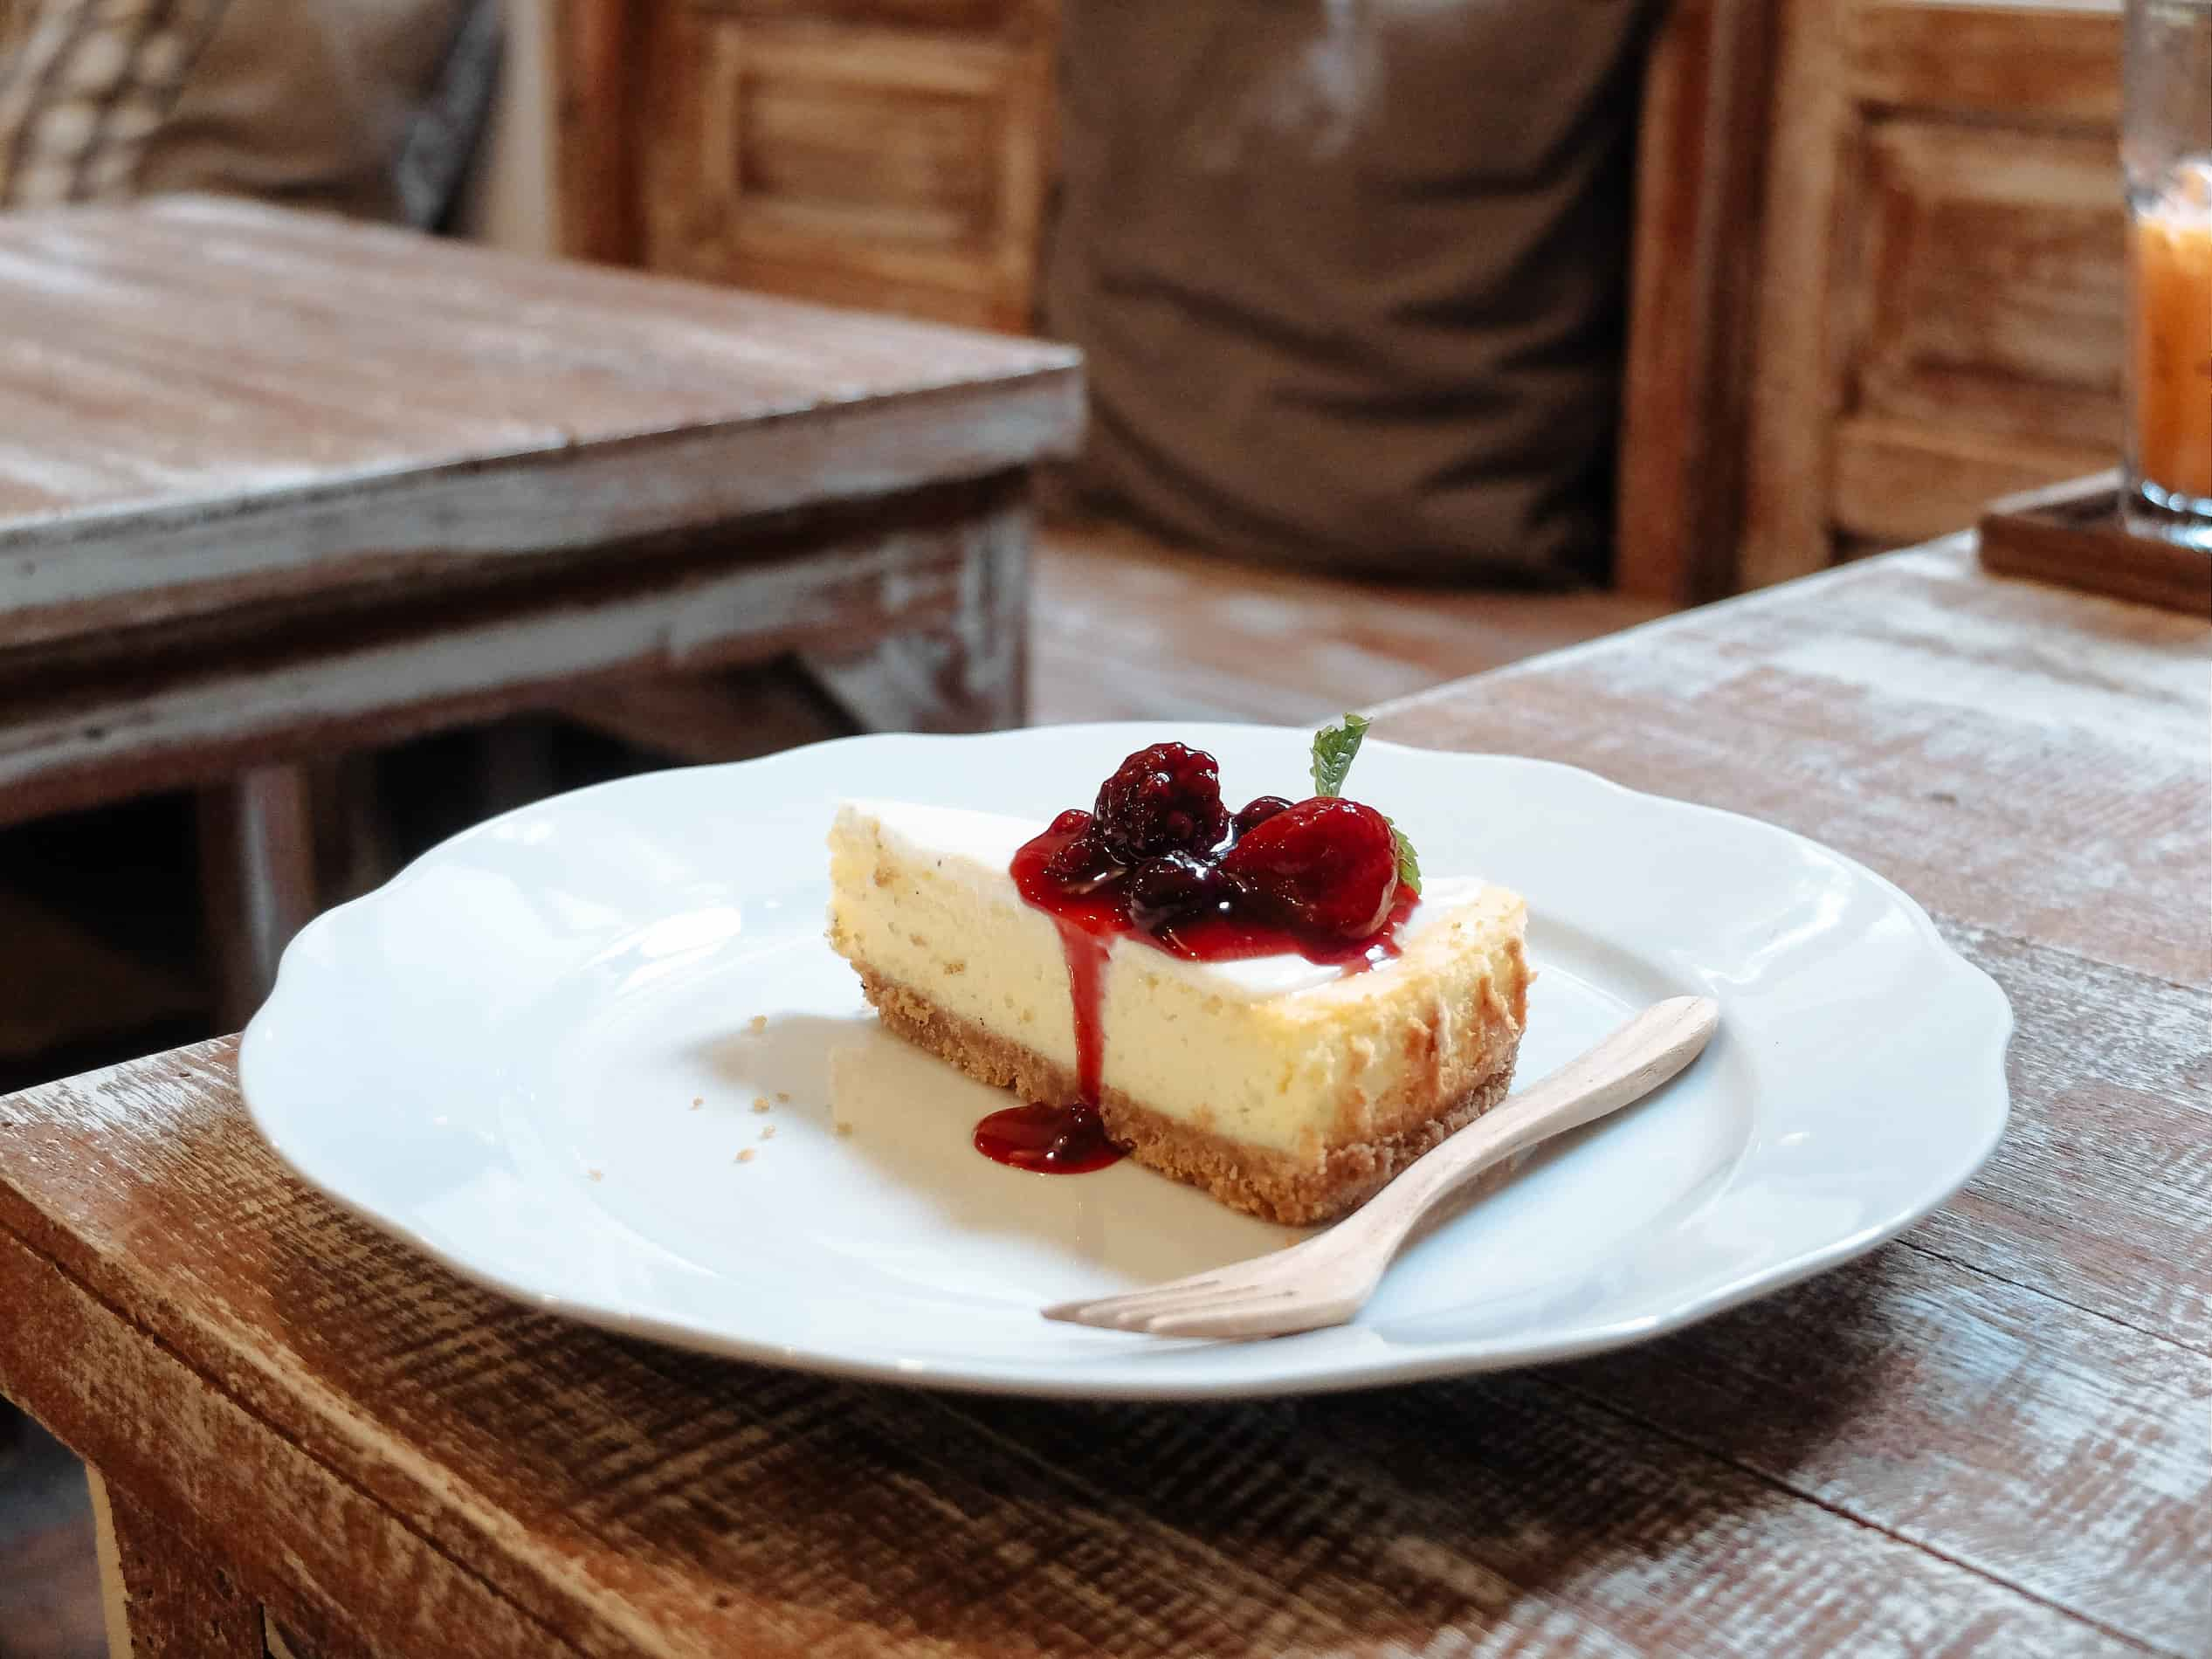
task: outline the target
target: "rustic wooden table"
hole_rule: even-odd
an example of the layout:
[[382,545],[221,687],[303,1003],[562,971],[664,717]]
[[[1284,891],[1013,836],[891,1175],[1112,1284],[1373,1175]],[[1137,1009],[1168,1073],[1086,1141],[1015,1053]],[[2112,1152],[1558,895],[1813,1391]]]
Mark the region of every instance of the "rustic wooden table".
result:
[[792,652],[862,726],[976,730],[1020,722],[1023,706],[1028,468],[1073,443],[1081,422],[1078,360],[1068,348],[817,307],[585,265],[546,262],[240,202],[175,198],[0,216],[0,823],[156,788],[212,784],[203,817],[237,1003],[249,1006],[312,900],[301,757]]
[[1387,711],[1394,739],[1526,752],[1590,766],[1632,785],[1759,814],[1855,853],[1919,896],[2014,1002],[2013,1125],[1991,1164],[1942,1212],[1864,1260],[1660,1342],[1545,1370],[1306,1401],[1168,1408],[995,1401],[860,1387],[718,1361],[574,1326],[472,1289],[300,1187],[247,1127],[227,1040],[166,1054],[0,1102],[0,1384],[97,1468],[139,1654],[259,1655],[267,1616],[297,1651],[406,1656],[1588,1654],[2201,1656],[2212,1640],[2212,1105],[2208,1104],[2210,634],[2199,620],[1982,575],[1961,540],[1868,562],[1438,690]]

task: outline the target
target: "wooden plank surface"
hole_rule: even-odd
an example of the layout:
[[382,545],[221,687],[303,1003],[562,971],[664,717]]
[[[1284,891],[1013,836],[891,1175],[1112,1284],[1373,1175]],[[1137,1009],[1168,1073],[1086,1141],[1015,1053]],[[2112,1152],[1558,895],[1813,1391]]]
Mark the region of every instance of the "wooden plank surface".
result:
[[1264,567],[1174,546],[1125,525],[1093,520],[1047,522],[1039,530],[1034,561],[1034,719],[1041,724],[1075,720],[1230,719],[1287,725],[1330,717],[1654,618],[1670,608],[1665,601],[1612,592],[1520,593],[1481,589],[1421,589]]
[[60,209],[0,218],[0,300],[10,330],[0,367],[0,430],[31,436],[0,440],[0,645],[520,554],[536,554],[1003,471],[1072,447],[1082,418],[1073,351],[575,265],[541,261],[240,203],[175,197],[131,209]]
[[[1029,517],[1023,480],[1004,476],[871,504],[864,513],[827,509],[777,524],[709,529],[671,544],[606,549],[586,568],[564,567],[527,582],[339,608],[310,607],[275,629],[263,609],[196,630],[146,629],[149,640],[122,663],[107,637],[0,662],[0,823],[222,775],[240,768],[333,752],[547,706],[598,683],[654,675],[692,674],[809,648],[865,652],[893,637],[947,656],[1016,707],[1020,695],[1021,589],[982,579],[1025,560]],[[919,701],[865,712],[902,727],[924,712]]]
[[[1981,575],[1965,541],[1844,569],[1408,699],[1380,715],[1393,739],[1543,754],[1814,833],[1898,879],[2012,997],[2014,1123],[1995,1160],[1953,1204],[1874,1256],[1654,1344],[1547,1370],[1325,1400],[1166,1408],[947,1399],[781,1374],[568,1326],[465,1285],[299,1188],[249,1130],[224,1041],[0,1101],[0,1298],[34,1315],[0,1332],[0,1385],[142,1489],[166,1525],[191,1514],[282,1613],[372,1643],[423,1629],[423,1607],[474,1620],[484,1655],[1543,1653],[2202,1655],[2212,1627],[2212,1452],[2203,1429],[2212,1402],[2212,940],[2206,937],[2212,635],[2188,618]],[[314,1546],[306,1592],[252,1523],[212,1497],[269,1482],[353,1552]]]
[[[1802,1653],[1909,1652],[1935,1630],[1969,1628],[2022,1655],[2158,1651],[2028,1598],[1768,1475],[1643,1421],[1706,1365],[1685,1340],[1575,1368],[1572,1389],[1540,1373],[1337,1401],[1162,1409],[954,1401],[775,1374],[613,1339],[520,1310],[417,1264],[404,1249],[297,1193],[241,1119],[224,1043],[10,1102],[10,1125],[46,1164],[91,1163],[83,1121],[107,1122],[105,1174],[169,1247],[149,1272],[100,1220],[98,1176],[69,1181],[67,1232],[3,1208],[0,1222],[65,1253],[76,1313],[31,1338],[146,1367],[165,1408],[237,1449],[221,1490],[263,1479],[322,1519],[402,1546],[393,1511],[458,1560],[588,1652],[914,1653],[1003,1651],[1268,1655],[1393,1639],[1412,1652],[1449,1631],[1501,1650],[1514,1632],[1570,1652],[1772,1652],[1768,1638],[1802,1636]],[[133,1469],[180,1496],[210,1482],[155,1424],[93,1421],[80,1407],[60,1421],[112,1460],[134,1431]],[[196,1402],[169,1360],[111,1355],[91,1302],[130,1294],[180,1359],[224,1386]],[[1817,1450],[1851,1396],[1778,1406],[1763,1384],[1747,1420],[1785,1466]],[[1861,1291],[1854,1333],[1862,1391],[1941,1322],[1938,1307],[1897,1332],[1888,1296]],[[2122,1466],[2090,1499],[2191,1477],[2183,1455]],[[1744,1352],[1775,1315],[1769,1307],[1706,1326],[1704,1341]],[[2155,1377],[2127,1380],[2119,1428],[2177,1402]],[[268,1554],[267,1530],[225,1511],[215,1518],[246,1564]],[[1933,1390],[1889,1408],[1927,1413],[1921,1456],[1950,1401]],[[325,1464],[374,1496],[340,1509]],[[1593,1391],[1611,1373],[1637,1403],[1627,1414]],[[1827,1346],[1837,1319],[1812,1305],[1797,1316]],[[414,1552],[415,1588],[458,1596]],[[1666,1349],[1677,1361],[1651,1386],[1631,1376]],[[44,1412],[38,1377],[0,1376]],[[2188,1571],[2186,1537],[2165,1541],[2172,1574]],[[248,1432],[266,1419],[311,1456]],[[52,1100],[75,1125],[14,1113]],[[324,1551],[317,1582],[353,1589]],[[2073,1539],[2019,1528],[2064,1558]],[[362,1606],[389,1597],[360,1574]]]
[[2205,624],[2171,613],[1977,573],[1967,537],[1836,570],[1763,600],[1755,594],[1388,706],[1402,740],[1437,747],[1515,750],[1581,764],[1636,788],[1728,807],[1810,834],[1867,863],[1940,914],[2181,984],[2204,986],[2211,948],[2202,903],[2212,828],[2204,728],[2212,675]]

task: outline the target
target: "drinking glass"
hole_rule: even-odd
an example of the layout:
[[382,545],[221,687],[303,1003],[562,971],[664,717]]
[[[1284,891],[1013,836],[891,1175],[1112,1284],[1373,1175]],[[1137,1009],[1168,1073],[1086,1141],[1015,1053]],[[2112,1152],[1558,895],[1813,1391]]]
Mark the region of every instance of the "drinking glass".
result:
[[2126,191],[2128,348],[2123,513],[2129,529],[2212,551],[2212,0],[2126,0],[2121,158]]

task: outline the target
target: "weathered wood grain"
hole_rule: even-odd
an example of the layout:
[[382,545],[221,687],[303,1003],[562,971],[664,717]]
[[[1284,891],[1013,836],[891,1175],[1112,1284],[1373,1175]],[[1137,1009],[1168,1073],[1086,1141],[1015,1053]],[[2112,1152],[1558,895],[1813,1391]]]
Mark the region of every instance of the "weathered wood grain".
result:
[[[27,1153],[78,1175],[52,1184],[38,1215],[0,1198],[0,1226],[54,1249],[92,1294],[129,1297],[166,1348],[453,1556],[489,1577],[537,1618],[571,1635],[609,1622],[607,1652],[706,1653],[743,1639],[762,1653],[1085,1652],[1264,1654],[1454,1640],[1475,1653],[1543,1637],[1567,1652],[1700,1652],[1912,1653],[1936,1630],[1972,1628],[2022,1654],[2143,1650],[1850,1518],[1795,1497],[1784,1484],[1560,1390],[1540,1374],[1286,1406],[1155,1409],[948,1401],[777,1374],[608,1338],[512,1307],[454,1280],[293,1187],[241,1120],[224,1044],[209,1045],[8,1102],[0,1173],[10,1184]],[[157,1263],[109,1230],[126,1215],[169,1241]],[[104,1124],[100,1172],[83,1167],[86,1123]],[[382,1611],[389,1594],[364,1573],[355,1607]],[[1671,1582],[1697,1594],[1651,1594],[1654,1560]]]
[[[389,1641],[429,1602],[483,1620],[479,1651],[649,1655],[1561,1653],[2145,1655],[2198,1659],[2209,1628],[2212,1311],[2208,795],[2212,633],[2187,618],[1981,575],[1964,541],[1847,568],[1407,700],[1380,713],[1391,738],[1546,754],[1671,794],[1757,811],[1864,856],[1913,891],[2014,1002],[2013,1129],[1957,1201],[1878,1255],[1662,1341],[1552,1370],[1326,1400],[1167,1409],[941,1399],[757,1370],[567,1325],[466,1286],[300,1189],[245,1124],[224,1042],[0,1100],[0,1296],[32,1316],[0,1330],[0,1382],[237,1566],[284,1617]],[[263,1477],[355,1549],[312,1552],[307,1582],[238,1521],[225,1496]]]
[[[599,684],[716,669],[806,649],[874,724],[948,729],[1017,719],[1023,706],[1022,473],[1073,444],[1081,416],[1073,352],[487,251],[240,202],[183,198],[7,216],[0,237],[0,823],[178,785],[226,788],[230,774],[562,701]],[[210,902],[228,1006],[250,1007],[293,926],[314,907],[311,848],[254,836],[267,814],[209,814]],[[628,96],[623,17],[603,6],[571,20],[596,32],[603,97]]]
[[0,447],[0,646],[405,575],[417,581],[468,565],[602,547],[625,539],[994,473],[1071,449],[1081,420],[1075,354],[624,273],[531,260],[238,203],[180,198],[127,210],[59,210],[0,221],[0,293],[20,342],[0,373],[0,427],[39,437]]
[[2206,984],[2212,952],[2202,902],[2212,830],[2204,720],[2212,696],[2212,632],[2188,616],[1978,574],[1966,537],[1930,548],[1838,569],[1774,596],[1750,595],[1385,706],[1386,730],[1414,745],[1521,752],[1581,764],[1642,790],[1691,797],[1784,824],[1859,858],[1947,917],[2196,988]]
[[129,1497],[119,1497],[96,1472],[91,1476],[105,1599],[109,1605],[111,1627],[120,1619],[127,1628],[128,1647],[113,1653],[113,1659],[263,1659],[262,1622],[258,1606],[220,1565],[201,1555]]
[[805,651],[802,659],[817,683],[865,729],[949,733],[998,730],[1027,721],[1030,520],[1025,499],[1018,495],[1000,511],[963,528],[955,574],[955,595],[945,624],[935,631],[907,628],[868,643],[859,630],[845,630],[834,644]]
[[1556,1374],[1571,1388],[1887,1533],[1915,1542],[2147,1647],[2186,1652],[2202,1632],[2197,1593],[2209,1549],[2199,1525],[2212,1490],[2212,1460],[2203,1446],[2206,1409],[2212,1408],[2205,1355],[1917,1249],[1919,1229],[1905,1242],[1782,1296],[1647,1347],[1571,1366]]
[[2202,981],[2181,986],[1981,929],[1947,923],[1947,936],[2004,988],[2018,1022],[2008,1063],[2016,1108],[1997,1154],[1965,1191],[1911,1236],[1917,1245],[2205,1355],[2212,1357],[2212,997]]
[[586,565],[525,583],[452,592],[431,607],[415,595],[293,612],[280,630],[249,608],[224,622],[222,632],[147,630],[121,661],[111,636],[74,651],[0,662],[0,823],[78,805],[559,702],[596,680],[701,671],[810,647],[855,658],[897,639],[896,650],[926,652],[946,687],[920,674],[879,689],[866,712],[892,727],[931,719],[939,730],[996,723],[1020,703],[1022,598],[1028,518],[1019,478],[1004,478],[873,504],[866,513],[705,531],[672,547],[603,550]]
[[0,1385],[101,1471],[110,1492],[121,1490],[197,1552],[218,1550],[231,1581],[342,1654],[356,1616],[344,1598],[368,1580],[385,1583],[377,1610],[382,1639],[400,1652],[439,1652],[453,1628],[481,1633],[487,1652],[572,1652],[557,1634],[531,1624],[513,1608],[238,1404],[152,1342],[126,1318],[0,1227],[0,1287],[14,1316],[0,1344]]

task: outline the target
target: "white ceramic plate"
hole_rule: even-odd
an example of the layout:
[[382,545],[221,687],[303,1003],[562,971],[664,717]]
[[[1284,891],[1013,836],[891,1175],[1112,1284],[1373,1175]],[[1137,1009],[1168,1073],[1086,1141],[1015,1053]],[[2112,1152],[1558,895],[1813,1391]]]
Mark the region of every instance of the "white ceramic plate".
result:
[[1292,1236],[1127,1163],[1080,1178],[1023,1174],[974,1153],[972,1125],[1003,1098],[880,1032],[823,935],[829,817],[848,793],[992,809],[1042,818],[1089,797],[1126,753],[1170,734],[1215,752],[1230,797],[1301,791],[1309,734],[1259,727],[1092,726],[961,738],[875,736],[811,747],[749,763],[651,774],[567,795],[497,818],[435,849],[380,891],[321,917],[295,940],[239,1056],[245,1095],[261,1132],[301,1175],[343,1205],[482,1284],[599,1325],[769,1364],[947,1387],[1067,1396],[1173,1398],[1306,1392],[1483,1370],[1587,1353],[1674,1328],[1860,1254],[1942,1203],[1991,1152],[2005,1122],[2009,1007],[1991,981],[1950,950],[1914,902],[1859,864],[1769,824],[1626,790],[1581,770],[1525,759],[1417,752],[1369,740],[1352,782],[1411,834],[1430,873],[1481,873],[1527,896],[1536,982],[1519,1075],[1533,1081],[1659,996],[1702,990],[1720,1002],[1721,1034],[1695,1067],[1643,1104],[1534,1156],[1505,1188],[1409,1250],[1354,1325],[1255,1345],[1173,1342],[1044,1321],[1039,1305],[1142,1284],[1256,1254]]

